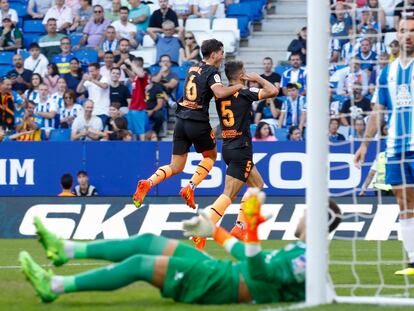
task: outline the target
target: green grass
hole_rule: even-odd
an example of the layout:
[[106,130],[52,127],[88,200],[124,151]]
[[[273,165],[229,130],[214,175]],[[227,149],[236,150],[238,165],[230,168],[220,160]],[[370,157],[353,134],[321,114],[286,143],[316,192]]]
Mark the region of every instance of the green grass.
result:
[[[45,306],[35,297],[33,289],[25,279],[18,268],[17,255],[23,249],[28,250],[39,263],[44,264],[48,263],[40,246],[35,240],[0,240],[0,310],[46,310],[81,310],[91,310],[95,311],[108,310],[196,310],[228,310],[230,306],[206,306],[178,304],[168,299],[164,299],[160,297],[158,290],[142,282],[138,282],[120,290],[111,292],[93,292],[64,295],[52,304]],[[355,243],[340,241],[334,241],[331,245],[331,259],[351,261],[353,257],[352,247],[355,247],[356,261],[377,261],[377,242],[369,242],[363,241]],[[336,284],[355,284],[355,278],[350,265],[331,265],[331,276]],[[397,241],[380,242],[382,261],[402,261],[401,243]],[[79,264],[52,269],[59,274],[73,274],[104,265],[106,262],[87,260],[89,261],[74,261],[70,264]],[[360,310],[367,311],[376,309],[385,310],[408,310],[408,308],[389,306],[339,305],[328,305],[306,310]],[[378,266],[356,264],[355,268],[360,278],[360,284],[378,284]],[[394,271],[401,268],[401,264],[391,264],[385,263],[380,266],[386,284],[404,286],[406,279],[392,275]],[[272,304],[268,305],[237,305],[237,311],[250,310],[261,310],[271,308],[288,307],[288,304]],[[227,254],[213,242],[209,242],[206,249],[210,254],[219,258],[229,258]],[[280,248],[288,242],[282,241],[267,241],[263,243],[266,248]],[[404,293],[402,289],[384,290],[380,293],[385,296],[397,296]],[[374,295],[375,289],[368,289],[356,288],[355,295]],[[350,294],[350,289],[338,289],[338,293],[345,295]],[[409,295],[414,298],[414,289],[409,289]]]

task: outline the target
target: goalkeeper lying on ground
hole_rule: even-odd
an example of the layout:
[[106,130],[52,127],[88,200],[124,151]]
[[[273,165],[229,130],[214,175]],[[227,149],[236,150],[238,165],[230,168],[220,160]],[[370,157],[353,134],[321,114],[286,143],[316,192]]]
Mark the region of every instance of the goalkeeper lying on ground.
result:
[[[247,236],[244,244],[232,236],[224,229],[213,225],[206,214],[185,221],[183,225],[187,235],[207,236],[213,235],[216,242],[221,245],[237,259],[236,264],[229,260],[218,260],[184,243],[151,234],[138,235],[125,240],[110,240],[87,242],[78,242],[62,240],[46,230],[39,219],[35,219],[35,225],[41,243],[55,266],[63,265],[72,258],[104,259],[116,263],[111,265],[72,276],[59,276],[43,269],[24,251],[20,253],[19,258],[24,273],[44,303],[54,301],[60,294],[84,291],[105,291],[117,289],[139,280],[145,281],[159,288],[162,295],[179,302],[204,304],[247,303],[266,303],[286,301],[300,301],[305,299],[305,244],[301,242],[293,243],[280,250],[261,251],[258,235],[258,226],[266,220],[259,212],[264,199],[264,194],[255,189],[249,189],[250,197],[245,201],[244,210],[246,221]],[[330,220],[329,231],[334,230],[340,222],[339,209],[335,203],[330,202],[329,216]],[[305,222],[303,217],[297,228],[297,238],[305,240]]]

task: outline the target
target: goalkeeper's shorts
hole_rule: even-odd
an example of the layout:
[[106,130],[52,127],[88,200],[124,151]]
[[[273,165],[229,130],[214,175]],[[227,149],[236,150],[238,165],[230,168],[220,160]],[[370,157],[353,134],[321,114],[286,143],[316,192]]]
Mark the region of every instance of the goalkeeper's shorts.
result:
[[395,156],[387,158],[386,169],[386,174],[385,183],[391,185],[414,185],[414,152],[406,152],[403,158],[401,154]]
[[238,302],[239,276],[238,270],[233,268],[232,262],[228,260],[220,260],[208,259],[200,261],[196,261],[190,257],[186,258],[170,257],[167,272],[161,293],[163,297],[171,298],[178,302],[204,304],[225,304]]

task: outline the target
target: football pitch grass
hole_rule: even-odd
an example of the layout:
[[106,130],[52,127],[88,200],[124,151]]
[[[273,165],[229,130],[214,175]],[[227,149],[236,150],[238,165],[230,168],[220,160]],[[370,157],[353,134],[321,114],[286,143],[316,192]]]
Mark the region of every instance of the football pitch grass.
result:
[[[104,310],[207,310],[227,310],[234,307],[236,311],[251,310],[264,310],[272,308],[288,308],[290,304],[241,305],[207,306],[180,304],[161,297],[158,290],[142,282],[137,282],[117,291],[109,292],[87,292],[64,295],[53,303],[47,305],[40,303],[33,290],[22,274],[18,266],[17,256],[20,250],[27,250],[33,256],[36,261],[43,265],[49,264],[39,243],[35,240],[3,240],[0,243],[0,310],[89,310],[99,311]],[[59,268],[50,267],[57,274],[66,275],[78,273],[93,268],[103,267],[107,262],[92,260],[77,260]],[[392,306],[352,305],[340,305],[322,306],[305,310],[365,310],[408,310],[413,308],[407,308]],[[362,241],[355,244],[357,261],[376,261],[378,246],[377,242],[370,242]],[[368,265],[363,264],[354,266],[360,277],[360,284],[379,284],[378,265]],[[397,241],[380,242],[381,248],[382,260],[399,262],[402,258],[401,243]],[[352,261],[353,256],[351,243],[343,241],[332,241],[331,246],[331,258],[337,260]],[[351,284],[356,282],[350,266],[336,265],[330,267],[333,280],[337,284]],[[384,283],[392,285],[404,285],[404,279],[393,275],[394,271],[401,268],[401,263],[380,265],[384,276]],[[230,258],[222,249],[213,242],[208,242],[206,251],[217,258]],[[284,241],[264,241],[262,247],[271,249],[282,247],[288,243]],[[394,296],[401,294],[402,290],[384,290],[382,294],[388,296]],[[372,295],[374,290],[358,290],[355,294]],[[339,293],[344,295],[350,290],[340,289]],[[414,289],[410,289],[410,296],[414,298]]]

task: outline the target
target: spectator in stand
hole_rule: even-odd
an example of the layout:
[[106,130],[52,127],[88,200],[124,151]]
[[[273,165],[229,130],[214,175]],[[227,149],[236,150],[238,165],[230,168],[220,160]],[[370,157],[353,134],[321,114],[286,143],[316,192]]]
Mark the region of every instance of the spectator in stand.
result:
[[22,34],[21,30],[13,25],[10,18],[7,16],[2,19],[2,26],[0,29],[0,51],[14,51],[14,53],[18,49],[22,48]]
[[299,54],[302,62],[302,64],[306,65],[306,49],[307,31],[307,27],[305,26],[299,31],[297,35],[297,39],[294,39],[289,45],[287,49],[291,54]]
[[70,71],[66,74],[64,76],[67,86],[68,89],[74,91],[77,97],[81,96],[83,94],[76,93],[76,91],[77,87],[82,79],[83,73],[81,69],[80,63],[78,59],[76,58],[72,58],[70,62]]
[[80,0],[65,0],[65,5],[71,9],[72,15],[75,18],[77,16],[78,12],[81,7]]
[[1,85],[0,100],[0,125],[6,130],[14,130],[16,123],[17,125],[22,117],[23,111],[22,102],[23,102],[20,96],[16,92],[12,91],[12,84],[11,80],[6,78],[2,81]]
[[55,103],[58,108],[59,109],[61,109],[63,107],[64,103],[64,97],[63,99],[64,93],[68,90],[67,87],[66,81],[63,77],[59,77],[57,84],[57,88],[56,92],[51,95],[51,100]]
[[43,19],[42,23],[45,25],[47,24],[50,18],[54,18],[56,21],[57,31],[62,33],[66,32],[66,30],[70,28],[73,22],[73,18],[72,11],[69,7],[65,5],[65,0],[55,0],[55,5],[48,9],[47,13],[46,14]]
[[398,3],[395,7],[394,12],[394,28],[397,29],[399,24],[400,19],[405,17],[406,16],[413,16],[414,12],[414,0],[402,0],[402,1]]
[[43,36],[39,39],[39,45],[41,49],[42,55],[43,53],[50,62],[52,61],[53,57],[61,52],[60,47],[60,40],[65,37],[65,35],[57,32],[57,22],[55,18],[51,18],[47,20],[46,29],[48,34]]
[[128,87],[123,84],[120,83],[121,74],[122,70],[120,68],[114,67],[113,67],[110,72],[111,76],[110,83],[110,92],[109,90],[110,97],[110,101],[111,103],[116,102],[120,103],[122,115],[124,115],[128,113],[128,109],[129,103],[131,96],[131,94],[128,88]]
[[298,126],[292,125],[289,129],[287,137],[288,141],[293,141],[297,142],[299,141],[303,141],[302,132]]
[[339,120],[335,118],[331,118],[329,124],[329,141],[333,143],[341,141],[345,141],[347,139],[342,134],[338,133],[339,124]]
[[192,7],[192,14],[189,18],[208,18],[213,19],[215,18],[220,1],[218,0],[191,0],[190,3]]
[[64,76],[63,75],[70,72],[70,60],[76,56],[71,52],[72,48],[70,39],[67,37],[65,37],[60,40],[61,53],[53,57],[52,63],[56,64],[57,67],[60,75]]
[[62,175],[60,181],[62,189],[62,192],[57,195],[60,197],[74,197],[75,195],[73,194],[71,189],[72,187],[73,182],[73,178],[71,174],[65,173],[67,174]]
[[102,124],[106,124],[108,117],[108,109],[110,104],[109,93],[109,81],[104,77],[100,75],[100,67],[98,63],[90,63],[88,67],[88,74],[84,74],[82,79],[78,86],[77,91],[79,93],[83,93],[86,89],[89,95],[88,99],[94,103],[94,110],[93,112],[94,116],[98,116],[102,120]]
[[351,61],[355,56],[358,51],[359,47],[359,43],[357,42],[356,37],[353,32],[354,28],[349,28],[348,33],[348,35],[349,41],[343,45],[342,44],[341,53],[341,58],[343,63],[347,65],[349,65]]
[[0,0],[0,20],[2,20],[7,17],[9,18],[13,26],[16,27],[16,26],[18,22],[18,15],[16,11],[16,10],[10,8],[10,6],[8,0]]
[[142,44],[142,41],[149,24],[150,15],[151,15],[149,6],[141,2],[141,0],[129,0],[131,7],[131,9],[129,15],[129,22],[130,22],[136,25],[137,29],[137,35],[136,40],[138,44]]
[[97,117],[98,116],[93,116],[94,104],[93,100],[87,100],[84,104],[83,109],[84,107],[84,113],[77,116],[73,122],[71,132],[71,140],[99,140],[102,136],[103,124],[101,118]]
[[48,88],[46,84],[40,84],[39,89],[39,100],[36,105],[35,111],[35,115],[43,118],[43,125],[40,127],[48,133],[51,129],[57,128],[55,118],[59,110],[59,109],[55,102],[51,98],[48,94]]
[[130,58],[129,49],[130,49],[129,40],[125,39],[121,39],[119,42],[118,56],[117,54],[114,59],[115,65],[115,67],[120,67],[124,64],[126,60]]
[[357,140],[361,141],[364,140],[365,135],[365,131],[366,127],[365,122],[363,117],[359,116],[360,117],[356,117],[353,121],[353,126],[350,133],[349,140]]
[[105,52],[111,51],[114,55],[119,55],[118,47],[119,43],[119,41],[116,37],[116,31],[114,27],[110,25],[111,26],[108,26],[105,32],[103,41],[100,46],[98,50],[98,56],[101,60],[104,56]]
[[370,74],[375,68],[377,61],[378,57],[376,53],[372,51],[372,49],[371,42],[367,39],[362,39],[360,43],[360,48],[357,54],[356,53],[356,57],[360,59],[361,63],[361,69],[367,71],[367,74]]
[[253,138],[252,137],[252,141],[265,141],[272,142],[277,141],[277,139],[273,134],[270,125],[267,123],[262,121],[257,125],[255,134]]
[[331,15],[330,23],[331,25],[331,32],[332,36],[340,40],[341,46],[342,46],[349,41],[348,35],[349,31],[353,24],[352,18],[347,12],[351,7],[346,3],[342,2],[338,2],[331,7],[333,8],[335,13]]
[[47,67],[48,71],[47,75],[44,78],[44,83],[48,86],[49,92],[49,96],[57,91],[57,87],[58,81],[60,77],[58,69],[55,63],[49,63]]
[[8,72],[6,76],[12,81],[13,87],[12,89],[20,94],[24,93],[25,90],[30,87],[31,78],[32,74],[32,71],[25,69],[24,66],[23,57],[19,54],[15,54],[13,57],[13,61],[14,69]]
[[53,4],[53,0],[29,0],[27,10],[28,15],[30,15],[32,19],[43,19],[46,14],[48,10],[52,5]]
[[60,124],[60,128],[71,128],[72,125],[74,120],[78,115],[82,115],[83,113],[83,107],[80,105],[75,103],[76,97],[75,92],[71,90],[68,90],[64,93],[63,98],[63,107],[59,109]]
[[366,7],[370,9],[372,16],[373,21],[375,21],[380,27],[381,33],[386,27],[386,20],[385,13],[384,9],[380,6],[379,0],[367,0],[366,3]]
[[127,123],[127,121],[124,117],[122,123],[118,128],[115,123],[115,119],[122,117],[121,114],[120,107],[121,109],[121,104],[118,102],[111,102],[111,104],[109,108],[109,118],[107,124],[104,124],[104,128],[110,136],[110,133],[116,130],[122,129],[126,129],[128,128]]
[[[111,79],[111,69],[115,67],[114,64],[114,54],[111,52],[109,51],[105,53],[104,58],[104,65],[100,68],[100,72],[101,76],[104,76],[109,82]],[[124,82],[126,79],[125,74],[121,69],[120,76],[120,81]]]
[[85,26],[83,30],[83,35],[76,47],[78,49],[86,44],[86,47],[95,49],[98,48],[103,39],[106,28],[110,25],[111,21],[104,18],[104,11],[103,7],[99,5],[95,5],[93,8],[93,16]]
[[74,21],[72,25],[69,30],[71,31],[75,31],[79,33],[82,33],[85,26],[93,16],[93,8],[91,4],[93,2],[90,0],[80,0],[80,6],[75,15],[74,13]]
[[398,58],[400,55],[400,46],[398,40],[393,40],[390,44],[390,50],[389,61],[391,62]]
[[375,90],[380,74],[382,70],[389,62],[389,57],[387,53],[384,53],[379,56],[378,63],[375,70],[372,71],[369,80],[369,94],[374,95]]
[[171,71],[171,58],[167,55],[161,55],[159,64],[160,70],[152,78],[153,82],[162,85],[163,89],[167,94],[170,100],[175,100],[175,92],[178,85],[179,77],[177,73]]
[[372,109],[371,105],[371,101],[362,95],[362,86],[360,82],[355,82],[354,85],[353,94],[352,98],[345,101],[342,107],[340,115],[341,125],[349,127],[351,124],[351,119],[355,119],[356,117],[363,116],[368,116]]
[[156,58],[157,62],[160,61],[161,56],[166,55],[170,57],[171,62],[175,65],[179,65],[179,60],[180,54],[183,49],[183,46],[181,42],[178,38],[174,36],[175,29],[173,21],[166,20],[162,25],[163,34],[158,34],[149,28],[147,32],[154,41],[156,45]]
[[145,91],[146,87],[149,82],[149,78],[150,74],[149,71],[145,71],[143,67],[143,58],[137,58],[137,61],[132,61],[130,65],[131,70],[127,72],[133,82],[132,83],[132,92],[131,101],[129,107],[129,111],[127,117],[129,125],[129,128],[136,136],[137,134],[142,142],[145,138],[145,127],[147,120],[147,112],[146,114],[147,105],[145,101]]
[[48,61],[46,57],[40,52],[40,48],[38,44],[38,43],[35,42],[30,44],[29,48],[29,52],[30,56],[25,59],[24,64],[24,68],[33,72],[39,74],[44,77],[47,73],[47,66],[49,62]]
[[306,123],[306,97],[299,95],[298,87],[297,84],[291,83],[287,85],[287,97],[283,103],[278,121],[278,128],[288,128],[294,125],[298,126],[303,133]]
[[197,65],[201,60],[200,50],[200,46],[197,43],[194,34],[191,32],[187,31],[184,35],[183,45],[184,47],[180,51],[180,57],[182,64],[182,66],[190,66]]
[[261,77],[278,87],[280,86],[281,78],[281,76],[277,73],[273,71],[273,61],[271,57],[265,57],[263,60],[263,67],[264,71],[262,75],[261,73]]
[[259,124],[262,121],[266,122],[266,123],[274,125],[276,127],[278,124],[277,119],[279,118],[282,106],[282,102],[281,102],[276,98],[274,99],[269,99],[260,101],[257,106],[256,111],[254,122],[255,124]]
[[34,73],[33,72],[31,79],[30,87],[20,96],[25,100],[30,100],[36,103],[37,104],[38,103],[40,98],[39,91],[39,85],[43,83],[43,79],[40,74]]
[[166,96],[163,89],[160,85],[152,83],[150,78],[150,83],[145,87],[147,109],[146,109],[149,120],[153,122],[152,129],[156,132],[158,140],[161,140],[160,134],[164,120],[165,121],[163,109],[166,101]]
[[154,11],[151,16],[150,19],[148,29],[154,32],[163,32],[162,25],[166,20],[170,20],[174,23],[175,29],[178,33],[179,29],[178,18],[176,13],[168,5],[168,0],[159,0],[159,4],[160,8],[159,9]]
[[367,7],[364,7],[361,11],[361,18],[358,25],[357,26],[357,34],[358,32],[360,38],[364,38],[366,33],[368,29],[374,29],[378,32],[381,32],[381,28],[380,26],[373,18],[371,10]]
[[77,174],[77,178],[78,184],[74,189],[74,194],[79,197],[86,196],[97,196],[98,194],[97,190],[94,186],[89,183],[89,179],[88,175],[86,171],[79,171]]
[[339,62],[341,52],[341,48],[339,40],[337,38],[331,37],[329,43],[329,47],[330,63],[334,63],[334,64]]
[[338,80],[336,95],[346,96],[350,96],[353,92],[353,87],[355,82],[359,82],[362,86],[362,95],[365,96],[368,92],[368,77],[366,72],[361,69],[360,60],[357,58],[353,58],[353,59],[349,66],[346,67],[337,72]]
[[128,39],[131,46],[131,47],[135,48],[139,45],[135,39],[136,35],[137,35],[136,30],[137,32],[136,26],[128,21],[129,11],[130,10],[126,7],[121,7],[120,10],[120,19],[112,23],[112,26],[115,28],[116,32],[116,38],[119,40],[123,38]]
[[292,53],[289,57],[289,62],[292,68],[288,69],[282,74],[281,85],[283,89],[283,93],[286,97],[287,93],[287,85],[290,83],[297,83],[299,86],[299,90],[302,95],[306,94],[306,69],[301,67],[302,64],[300,54],[296,53]]
[[191,15],[191,11],[190,0],[169,0],[170,5],[172,9],[176,14],[178,19],[182,19],[185,23],[185,20]]
[[110,9],[105,9],[105,18],[111,21],[112,22],[118,21],[120,18],[120,10],[122,6],[120,0],[113,0],[112,3],[112,5]]
[[387,52],[386,46],[382,40],[382,36],[380,32],[379,34],[375,29],[370,28],[372,29],[368,29],[365,34],[365,38],[369,40],[371,44],[371,50],[377,54],[377,55]]
[[43,117],[35,114],[35,110],[36,104],[32,101],[27,101],[24,106],[24,111],[22,117],[18,123],[16,123],[16,132],[22,134],[15,140],[22,141],[39,141],[45,139],[44,133],[41,129],[44,123]]

